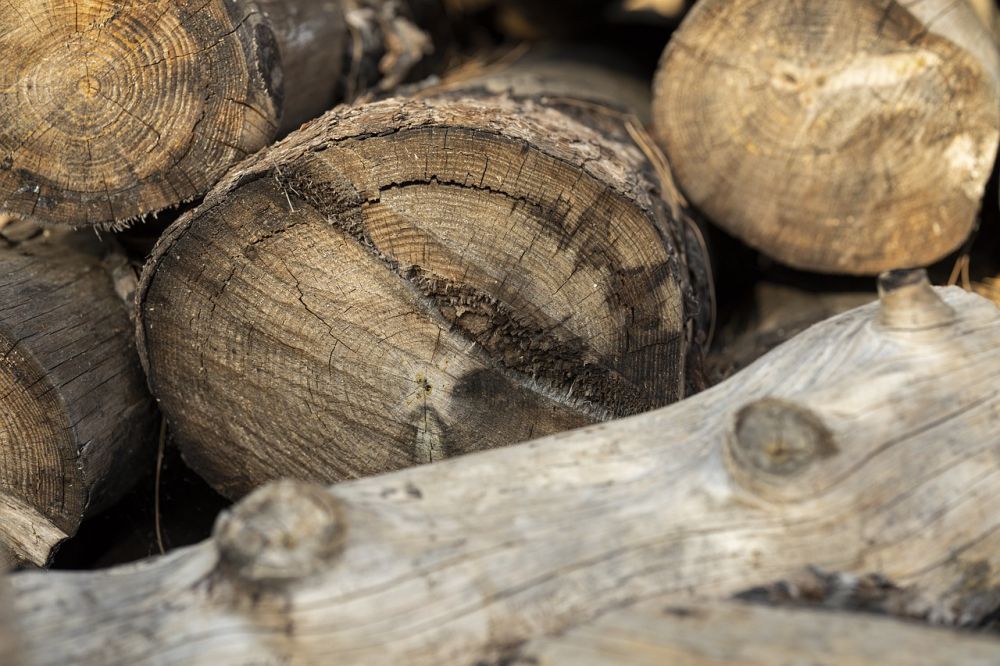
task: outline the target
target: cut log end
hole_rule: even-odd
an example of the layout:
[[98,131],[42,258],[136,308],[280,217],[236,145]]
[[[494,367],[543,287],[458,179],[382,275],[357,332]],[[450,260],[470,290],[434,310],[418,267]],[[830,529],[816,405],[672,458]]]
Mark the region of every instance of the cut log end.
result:
[[280,110],[280,82],[272,74],[279,64],[274,37],[243,2],[178,0],[164,3],[108,3],[95,0],[36,2],[32,0],[15,0],[0,7],[0,51],[5,65],[0,73],[0,113],[6,121],[0,127],[0,200],[5,213],[75,226],[113,226],[201,195],[229,165],[263,146],[275,134]]
[[988,34],[966,3],[936,1],[912,3],[852,1],[837,6],[817,0],[794,2],[704,0],[694,8],[666,50],[657,81],[654,120],[682,191],[718,224],[771,257],[794,267],[825,272],[873,275],[887,269],[927,265],[957,248],[971,231],[1000,140],[996,50]]
[[[690,286],[667,207],[651,198],[639,149],[554,109],[491,96],[385,102],[340,112],[292,137],[248,172],[236,174],[164,237],[142,277],[140,334],[154,387],[189,462],[220,491],[235,497],[279,476],[336,482],[525,440],[663,406],[683,396],[686,380]],[[614,180],[628,169],[647,183],[643,188]],[[268,404],[266,416],[247,409],[253,404]],[[245,453],[234,466],[233,450]]]

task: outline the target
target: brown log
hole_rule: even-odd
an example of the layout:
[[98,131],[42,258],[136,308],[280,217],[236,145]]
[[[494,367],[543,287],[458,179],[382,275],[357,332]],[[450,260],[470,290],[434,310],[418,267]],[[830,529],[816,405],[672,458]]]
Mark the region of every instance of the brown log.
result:
[[83,517],[106,507],[135,481],[140,465],[153,463],[152,435],[155,428],[153,402],[148,393],[135,348],[129,316],[99,247],[91,247],[93,235],[54,233],[17,243],[0,234],[0,541],[8,545],[20,561],[45,565],[59,542],[75,533]]
[[803,664],[814,666],[899,666],[957,664],[968,666],[992,666],[1000,661],[1000,639],[990,636],[979,636],[866,615],[772,608],[731,602],[680,606],[648,603],[609,614],[560,636],[535,640],[513,651],[504,663],[514,666],[625,666],[792,666]]
[[74,226],[115,226],[203,195],[233,164],[268,144],[281,131],[287,131],[366,87],[397,84],[434,46],[416,23],[440,23],[440,0],[160,0],[144,2],[89,0],[13,0],[0,5],[0,143],[0,212]]
[[642,133],[637,122],[603,103],[602,91],[618,100],[641,94],[643,87],[623,85],[618,74],[548,59],[528,61],[457,90],[435,91],[422,100],[395,99],[331,113],[229,176],[200,208],[177,222],[162,238],[142,276],[139,336],[152,387],[189,464],[223,494],[238,497],[268,480],[285,476],[329,482],[363,476],[520,441],[669,404],[684,395],[700,361],[698,308],[704,297],[705,259],[675,210],[658,198],[657,175],[630,133]]
[[290,480],[259,490],[220,518],[211,541],[135,567],[83,575],[17,574],[13,578],[18,629],[31,664],[189,664],[248,663],[469,664],[501,658],[524,640],[557,633],[645,597],[683,605],[694,597],[725,598],[770,581],[791,579],[808,563],[834,572],[878,574],[916,591],[927,603],[927,617],[956,624],[980,598],[1000,588],[1000,515],[990,503],[1000,492],[1000,460],[995,433],[1000,406],[1000,311],[986,299],[954,288],[934,290],[914,275],[888,275],[881,285],[882,300],[814,327],[723,384],[663,410],[542,440],[325,488]]
[[725,229],[780,262],[803,269],[846,274],[873,274],[886,269],[928,265],[956,249],[970,234],[996,154],[1000,132],[1000,67],[992,36],[965,1],[931,0],[903,3],[894,0],[831,2],[824,0],[701,0],[690,12],[664,53],[656,85],[653,120],[680,187],[692,203]]

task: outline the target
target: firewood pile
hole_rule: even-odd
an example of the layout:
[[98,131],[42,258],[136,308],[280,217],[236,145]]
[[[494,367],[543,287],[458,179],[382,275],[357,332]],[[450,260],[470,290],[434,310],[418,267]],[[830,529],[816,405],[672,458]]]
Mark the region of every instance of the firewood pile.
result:
[[0,665],[199,664],[660,664],[681,665],[1000,664],[1000,211],[995,163],[1000,142],[1000,13],[994,0],[38,0],[0,3],[0,571]]

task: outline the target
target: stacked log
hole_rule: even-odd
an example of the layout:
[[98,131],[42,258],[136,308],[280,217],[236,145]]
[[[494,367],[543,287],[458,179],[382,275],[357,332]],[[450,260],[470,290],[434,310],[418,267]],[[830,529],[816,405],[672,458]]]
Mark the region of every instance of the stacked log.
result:
[[682,209],[659,198],[665,187],[646,152],[640,123],[608,100],[648,99],[642,85],[629,85],[620,73],[550,55],[524,61],[453,88],[436,88],[415,99],[395,99],[334,111],[231,173],[200,208],[180,220],[161,239],[142,276],[138,337],[152,387],[189,464],[222,493],[234,498],[283,475],[331,483],[521,441],[659,407],[681,399],[697,382],[706,295],[706,258],[687,227]]
[[0,212],[71,226],[123,226],[131,220],[202,196],[234,164],[306,120],[366,88],[396,85],[434,51],[433,39],[420,25],[441,25],[442,8],[437,0],[328,0],[238,0],[129,2],[12,0],[0,6],[0,113],[6,121],[0,126]]
[[819,0],[738,1],[702,0],[692,9],[664,53],[656,86],[653,119],[679,185],[690,201],[723,228],[776,260],[794,267],[828,273],[873,274],[888,269],[928,265],[960,247],[972,230],[1000,139],[1000,65],[993,37],[966,2],[939,0],[901,3],[890,0],[832,3]]
[[988,506],[1000,478],[993,426],[1000,403],[994,384],[1000,365],[1000,313],[991,302],[958,289],[932,289],[919,274],[891,274],[881,282],[881,302],[846,313],[806,332],[723,384],[663,410],[542,440],[332,487],[287,481],[258,490],[220,518],[212,540],[137,568],[69,576],[28,573],[14,577],[16,618],[27,656],[32,664],[185,663],[323,663],[340,660],[369,664],[493,663],[525,640],[556,634],[644,597],[684,605],[695,595],[722,599],[767,580],[788,579],[806,562],[834,571],[877,572],[919,591],[928,616],[954,622],[982,608],[982,599],[1000,586],[1000,516]]
[[0,543],[9,547],[19,561],[44,566],[61,540],[75,533],[83,517],[105,508],[135,481],[140,464],[154,459],[150,448],[155,414],[138,360],[128,310],[118,291],[101,247],[88,247],[93,239],[73,234],[37,234],[13,241],[13,234],[0,236]]

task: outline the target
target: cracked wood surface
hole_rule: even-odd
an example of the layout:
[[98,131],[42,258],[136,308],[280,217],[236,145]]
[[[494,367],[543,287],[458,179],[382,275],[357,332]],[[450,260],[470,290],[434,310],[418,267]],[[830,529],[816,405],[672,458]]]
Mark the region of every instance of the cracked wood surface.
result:
[[13,0],[0,4],[0,118],[0,211],[27,218],[73,226],[123,227],[128,221],[202,196],[232,165],[270,143],[279,132],[287,131],[368,86],[398,82],[432,50],[430,39],[413,21],[437,21],[436,0],[376,2],[372,0]]
[[994,434],[1000,414],[1000,312],[990,301],[954,288],[933,290],[916,275],[889,275],[881,285],[882,301],[838,316],[806,331],[726,382],[683,402],[654,412],[527,443],[331,487],[286,481],[259,490],[220,518],[211,541],[154,560],[97,573],[24,573],[13,576],[17,628],[29,664],[385,663],[392,664],[490,663],[526,640],[560,632],[646,598],[682,605],[696,596],[722,599],[768,581],[791,579],[806,564],[849,573],[878,573],[935,601],[959,595],[937,619],[954,622],[965,615],[961,601],[1000,586],[1000,517],[990,503],[1000,490],[1000,454]]
[[0,536],[20,560],[44,566],[59,541],[75,532],[83,516],[108,505],[133,483],[144,455],[152,462],[151,446],[154,411],[137,356],[127,307],[121,300],[92,237],[57,232],[15,244],[0,235]]
[[657,78],[653,113],[658,135],[684,194],[720,226],[781,263],[808,270],[861,275],[930,264],[958,248],[972,230],[1000,139],[1000,66],[994,38],[964,0],[871,1],[781,0],[701,0],[690,12],[665,51]]
[[512,666],[665,666],[901,666],[959,664],[966,666],[992,666],[1000,662],[1000,640],[994,637],[963,633],[870,615],[823,611],[783,609],[730,602],[726,603],[679,605],[649,603],[610,613],[560,636],[535,640],[515,650],[503,663]]
[[[535,63],[421,99],[396,99],[332,112],[244,165],[162,237],[142,277],[138,333],[151,385],[189,464],[220,491],[232,498],[280,476],[330,482],[373,474],[516,442],[662,406],[683,396],[700,362],[698,308],[708,302],[701,280],[707,260],[689,236],[678,202],[664,203],[652,166],[629,134],[623,114],[600,104],[599,94],[546,97],[547,77],[560,70]],[[568,80],[602,81],[600,70],[586,69]]]

